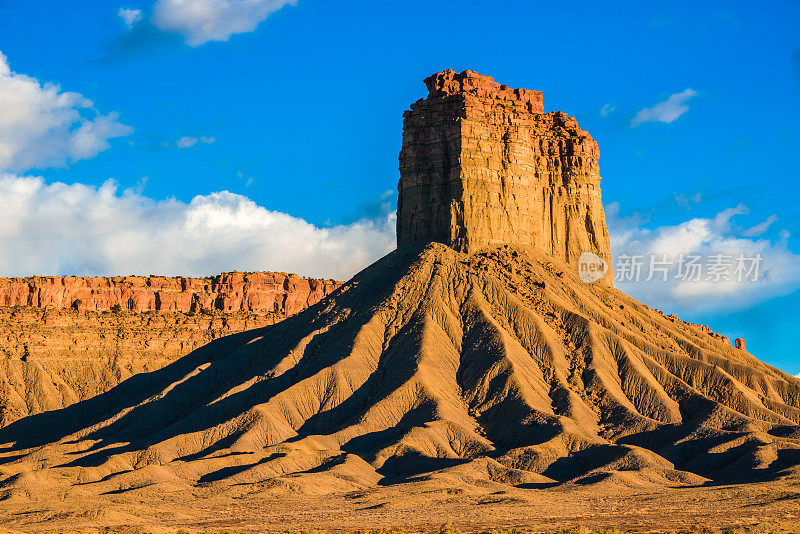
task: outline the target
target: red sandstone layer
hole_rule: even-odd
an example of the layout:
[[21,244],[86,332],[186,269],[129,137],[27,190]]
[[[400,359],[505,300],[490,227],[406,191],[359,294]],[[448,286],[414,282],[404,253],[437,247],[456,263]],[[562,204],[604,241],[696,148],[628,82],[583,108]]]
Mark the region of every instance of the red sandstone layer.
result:
[[30,306],[40,308],[73,308],[79,310],[109,310],[118,306],[122,309],[136,312],[151,311],[171,311],[196,312],[216,310],[227,312],[243,311],[259,313],[276,313],[284,316],[294,314],[319,301],[339,287],[342,283],[330,280],[309,279],[293,274],[266,272],[228,272],[206,278],[121,276],[117,277],[75,277],[41,276],[22,278],[0,278],[0,306]]
[[106,391],[135,374],[157,370],[220,337],[274,324],[315,304],[339,287],[342,283],[329,280],[305,279],[293,274],[262,272],[251,273],[231,272],[208,278],[122,277],[56,277],[0,278],[0,427],[27,415],[64,407]]

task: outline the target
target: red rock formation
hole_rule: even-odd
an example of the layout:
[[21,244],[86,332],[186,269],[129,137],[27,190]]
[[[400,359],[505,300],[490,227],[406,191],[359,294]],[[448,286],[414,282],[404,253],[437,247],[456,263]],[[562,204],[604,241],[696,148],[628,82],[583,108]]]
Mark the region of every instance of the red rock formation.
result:
[[227,312],[242,311],[291,315],[317,302],[335,290],[341,283],[335,281],[303,278],[294,274],[266,272],[226,272],[214,277],[205,278],[163,277],[154,276],[146,277],[127,276],[121,277],[72,277],[40,276],[24,278],[0,278],[0,306],[30,306],[40,308],[74,308],[80,311],[95,310],[109,310],[116,306],[129,311],[167,311],[200,312],[204,310],[217,310]]
[[[262,272],[250,273],[232,272],[205,279],[152,277],[37,277],[0,279],[0,426],[27,415],[62,407],[106,391],[132,375],[158,369],[219,337],[276,323],[316,303],[340,286],[341,282],[300,278],[293,274]],[[115,313],[108,311],[119,306]]]
[[735,347],[743,351],[746,351],[746,343],[745,339],[741,338],[736,338],[735,341]]
[[424,80],[429,92],[429,98],[434,97],[438,98],[458,94],[466,94],[482,98],[502,100],[514,107],[522,107],[522,112],[529,113],[544,113],[543,98],[543,92],[525,89],[513,89],[495,82],[492,77],[483,75],[467,70],[461,74],[449,69],[433,75]]
[[[730,346],[731,343],[729,338],[713,331],[709,326],[701,324],[697,324],[685,321],[683,321],[675,315],[670,314],[664,317],[674,323],[681,323],[701,332],[702,332],[719,341],[726,345]],[[739,338],[735,341],[738,349]],[[654,310],[661,314],[660,310]]]
[[[400,171],[397,229],[399,246],[418,245],[433,241],[445,243],[462,252],[473,252],[487,246],[499,244],[528,245],[575,265],[582,252],[594,252],[610,263],[610,245],[601,198],[597,143],[572,118],[561,112],[543,113],[542,92],[510,88],[471,71],[459,73],[447,69],[426,79],[429,94],[427,99],[417,101],[404,115],[403,147],[399,157]],[[613,279],[610,270],[605,279],[610,283]]]

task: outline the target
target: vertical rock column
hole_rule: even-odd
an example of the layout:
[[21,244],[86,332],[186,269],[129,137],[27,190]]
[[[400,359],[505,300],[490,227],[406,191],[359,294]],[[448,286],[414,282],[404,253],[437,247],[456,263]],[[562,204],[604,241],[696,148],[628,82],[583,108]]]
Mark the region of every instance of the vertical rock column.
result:
[[413,104],[404,115],[403,147],[400,154],[400,173],[398,209],[398,247],[419,246],[432,241],[442,242],[462,252],[473,252],[492,245],[505,244],[533,247],[574,265],[583,251],[594,252],[610,263],[610,245],[601,198],[597,143],[579,127],[576,120],[560,112],[544,113],[542,93],[498,84],[490,77],[467,71],[460,73],[449,70],[427,77],[428,97]]

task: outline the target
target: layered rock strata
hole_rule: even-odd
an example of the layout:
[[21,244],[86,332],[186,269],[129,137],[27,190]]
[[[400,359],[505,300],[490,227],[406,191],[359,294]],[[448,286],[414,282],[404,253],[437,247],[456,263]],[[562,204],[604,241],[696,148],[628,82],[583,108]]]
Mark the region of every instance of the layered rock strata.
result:
[[[399,247],[421,245],[433,241],[444,243],[462,252],[473,252],[488,246],[503,244],[531,246],[575,266],[582,252],[593,252],[610,263],[610,245],[601,198],[597,143],[572,118],[561,112],[544,113],[542,92],[523,89],[512,89],[476,72],[446,70],[427,78],[428,97],[413,104],[404,115],[403,145],[399,160],[400,172],[397,229]],[[613,279],[609,270],[606,280],[610,283]]]
[[263,272],[253,273],[232,272],[205,279],[150,277],[91,278],[87,277],[40,277],[0,279],[0,426],[28,415],[60,408],[105,392],[135,374],[158,370],[220,337],[274,324],[318,302],[342,284],[336,281],[307,279],[291,274]]
[[336,281],[304,278],[294,274],[270,272],[227,272],[213,277],[201,278],[151,276],[147,277],[130,276],[118,277],[74,277],[40,276],[21,278],[0,278],[0,306],[30,306],[40,308],[74,308],[78,310],[109,310],[116,307],[135,312],[160,311],[201,312],[208,309],[229,312],[240,311],[262,313],[274,313],[286,316],[296,313],[322,299],[342,284]]

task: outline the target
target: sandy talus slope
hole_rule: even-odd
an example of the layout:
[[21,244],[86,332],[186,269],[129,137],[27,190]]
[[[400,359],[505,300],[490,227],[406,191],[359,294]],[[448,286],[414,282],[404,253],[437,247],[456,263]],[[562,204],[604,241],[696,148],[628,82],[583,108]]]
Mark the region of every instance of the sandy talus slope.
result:
[[505,247],[468,256],[434,243],[418,253],[395,252],[367,268],[328,299],[279,324],[217,340],[161,370],[135,376],[108,392],[64,409],[27,417],[0,430],[2,486],[7,497],[28,495],[38,489],[69,487],[71,493],[95,494],[154,488],[274,487],[310,493],[352,490],[410,481],[439,480],[455,486],[469,480],[538,489],[563,484],[606,484],[643,487],[797,477],[800,455],[800,382],[751,356],[653,310],[608,286],[581,284],[572,268],[538,253]]

